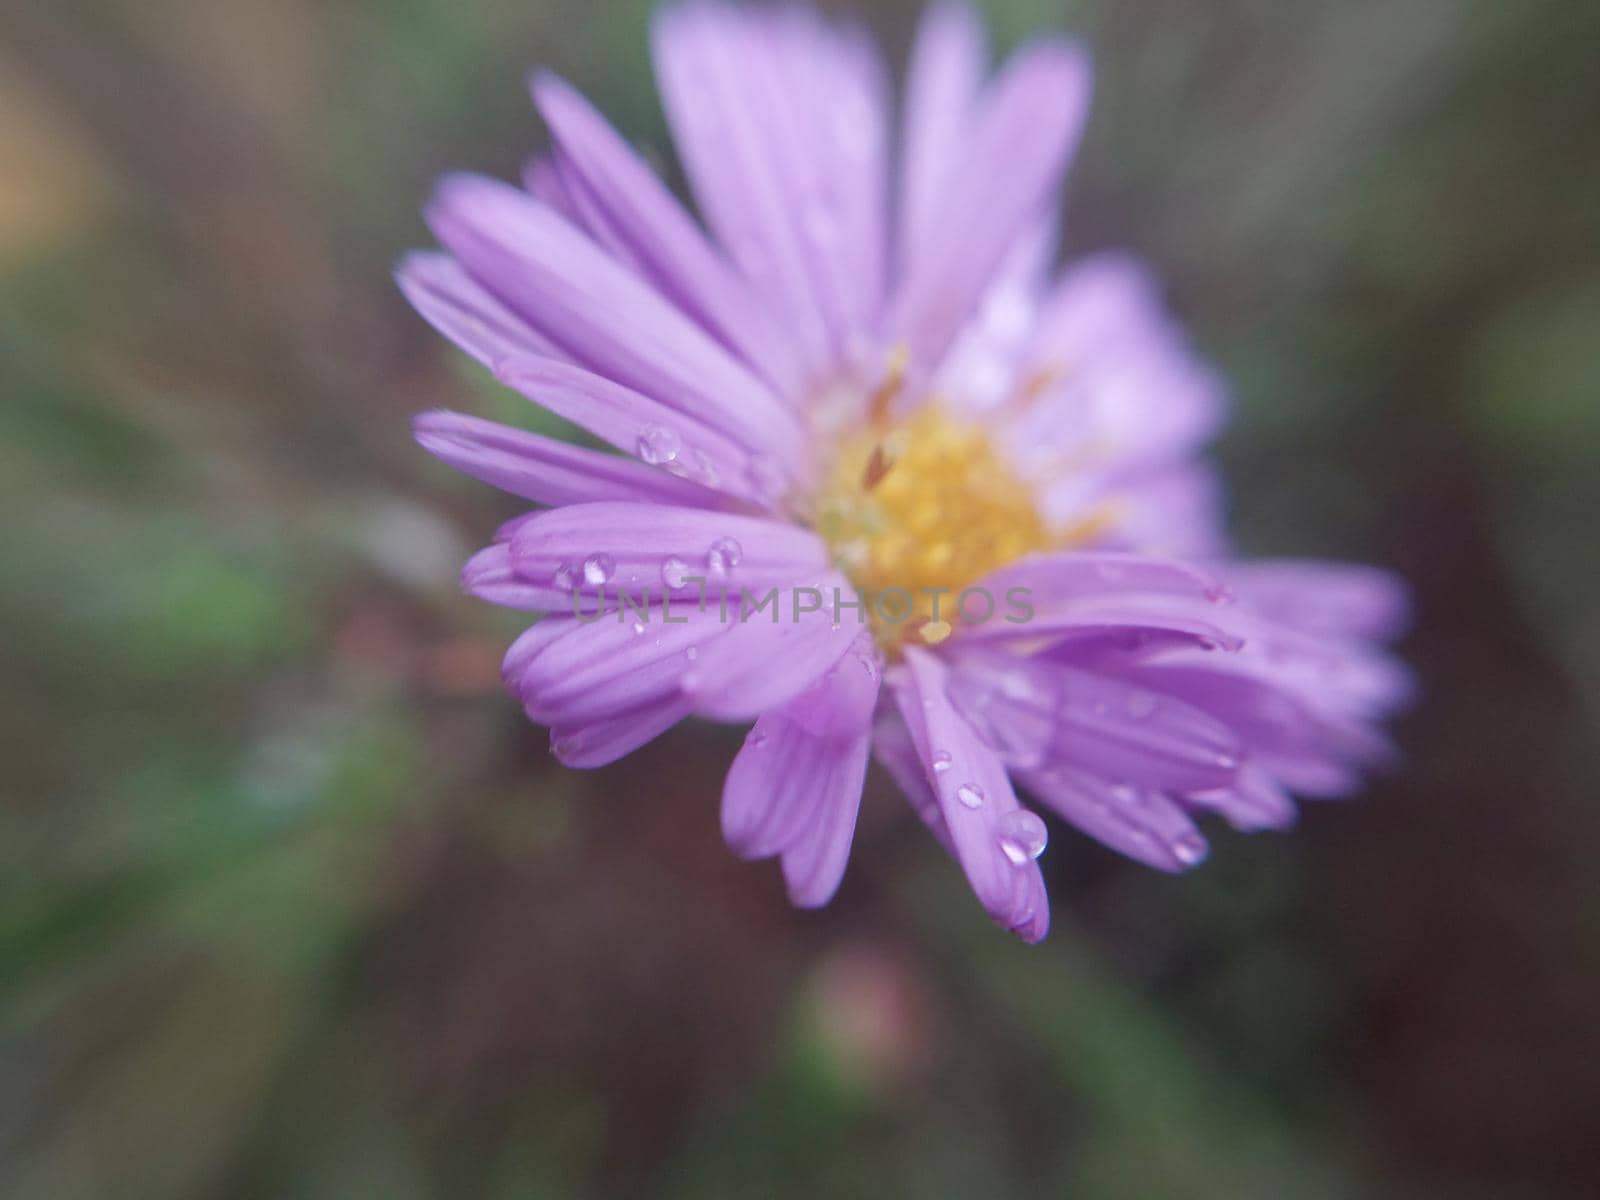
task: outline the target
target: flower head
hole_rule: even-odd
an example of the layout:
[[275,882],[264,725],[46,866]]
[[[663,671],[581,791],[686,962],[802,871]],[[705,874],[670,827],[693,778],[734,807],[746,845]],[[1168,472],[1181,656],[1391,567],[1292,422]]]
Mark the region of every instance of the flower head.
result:
[[1222,416],[1222,388],[1163,310],[1150,274],[1130,257],[1106,254],[1054,272],[1051,214],[1088,109],[1089,63],[1075,44],[1047,39],[1024,47],[989,81],[981,32],[966,8],[943,4],[926,17],[913,53],[898,153],[882,63],[863,33],[798,7],[753,9],[689,2],[659,15],[653,44],[662,95],[706,231],[584,99],[549,74],[532,83],[555,148],[529,166],[521,188],[467,175],[444,180],[427,212],[444,252],[409,257],[399,282],[422,315],[510,386],[621,452],[608,454],[445,411],[417,418],[418,441],[448,463],[541,507],[507,525],[464,569],[465,587],[490,601],[545,614],[507,652],[505,682],[568,765],[592,768],[618,759],[690,715],[754,724],[728,775],[721,808],[727,841],[746,858],[778,857],[796,904],[825,904],[844,873],[869,756],[883,763],[996,920],[1032,941],[1046,933],[1049,910],[1036,860],[1048,837],[1038,807],[1143,863],[1179,872],[1207,856],[1195,816],[1214,812],[1241,829],[1286,827],[1295,817],[1290,796],[1346,793],[1389,750],[1375,723],[1406,695],[1407,677],[1380,649],[1406,616],[1402,589],[1378,570],[1311,563],[1244,564],[1228,555],[1211,470],[1195,456]]

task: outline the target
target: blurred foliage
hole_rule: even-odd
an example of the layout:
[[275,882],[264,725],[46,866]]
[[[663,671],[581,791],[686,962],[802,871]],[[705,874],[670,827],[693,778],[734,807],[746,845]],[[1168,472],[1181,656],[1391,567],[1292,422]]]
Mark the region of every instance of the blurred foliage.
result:
[[[1411,765],[1359,804],[1312,812],[1290,839],[1219,838],[1214,862],[1184,881],[1152,877],[1059,830],[1047,862],[1058,918],[1051,942],[1030,951],[991,931],[950,866],[877,781],[842,897],[820,916],[791,913],[772,870],[741,867],[719,848],[714,804],[728,731],[688,727],[605,773],[561,774],[497,688],[497,658],[516,621],[456,595],[455,567],[512,507],[427,461],[408,443],[409,414],[439,403],[528,420],[403,309],[388,264],[426,237],[416,213],[436,174],[462,165],[509,175],[541,138],[521,86],[536,61],[568,73],[674,176],[649,75],[644,0],[9,0],[0,10],[0,598],[0,748],[8,765],[0,813],[0,1192],[7,1196],[1261,1196],[1593,1196],[1600,1188],[1597,707],[1600,703],[1600,90],[1593,85],[1600,5],[1489,0],[994,0],[986,6],[1003,45],[1052,25],[1081,32],[1098,56],[1098,105],[1066,213],[1070,249],[1129,244],[1160,265],[1177,308],[1236,383],[1237,421],[1222,446],[1243,548],[1379,559],[1412,578],[1421,608],[1409,646],[1427,699],[1402,730]],[[884,0],[860,7],[902,62],[917,5]]]

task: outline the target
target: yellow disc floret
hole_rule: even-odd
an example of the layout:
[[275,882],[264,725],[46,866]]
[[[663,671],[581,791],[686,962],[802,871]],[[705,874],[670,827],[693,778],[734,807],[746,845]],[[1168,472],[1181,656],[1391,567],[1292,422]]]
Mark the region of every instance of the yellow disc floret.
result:
[[[934,645],[951,635],[960,593],[994,570],[1025,555],[1061,545],[1064,538],[1049,528],[1037,509],[1033,491],[994,444],[982,426],[954,418],[936,404],[929,404],[896,426],[878,421],[842,439],[814,506],[815,528],[831,547],[839,565],[865,597],[879,643],[892,653],[906,640]],[[874,603],[874,598],[901,591],[911,596],[912,612],[903,620],[885,620],[883,608],[898,618],[905,601]],[[934,592],[944,592],[936,616]]]

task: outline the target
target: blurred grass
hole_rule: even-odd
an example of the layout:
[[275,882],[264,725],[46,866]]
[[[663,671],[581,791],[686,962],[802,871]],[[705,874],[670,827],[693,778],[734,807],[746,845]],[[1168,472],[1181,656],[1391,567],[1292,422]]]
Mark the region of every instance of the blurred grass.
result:
[[[1002,45],[1064,23],[1096,49],[1099,99],[1067,212],[1069,246],[1132,245],[1159,264],[1178,308],[1236,384],[1238,421],[1221,446],[1247,550],[1379,559],[1407,572],[1422,604],[1411,646],[1429,699],[1404,730],[1411,766],[1361,804],[1312,813],[1292,840],[1220,839],[1216,860],[1192,880],[1152,879],[1058,830],[1048,860],[1059,928],[1043,950],[1014,947],[990,929],[950,868],[879,787],[841,900],[817,917],[789,912],[771,871],[740,867],[718,847],[714,797],[727,734],[691,728],[598,776],[558,774],[497,686],[497,658],[516,621],[456,595],[455,565],[513,507],[424,460],[408,442],[409,415],[442,404],[527,423],[535,417],[428,335],[392,293],[389,265],[426,236],[416,212],[438,172],[462,166],[510,175],[541,136],[521,89],[535,62],[565,71],[671,171],[643,36],[649,4],[314,0],[15,0],[0,11],[0,596],[0,748],[8,765],[0,808],[0,1193],[22,1197],[568,1195],[1580,1196],[1594,1194],[1600,969],[1595,911],[1600,462],[1600,93],[1593,88],[1594,4],[1442,0],[998,1],[987,6]],[[866,14],[900,56],[916,6],[889,0]]]

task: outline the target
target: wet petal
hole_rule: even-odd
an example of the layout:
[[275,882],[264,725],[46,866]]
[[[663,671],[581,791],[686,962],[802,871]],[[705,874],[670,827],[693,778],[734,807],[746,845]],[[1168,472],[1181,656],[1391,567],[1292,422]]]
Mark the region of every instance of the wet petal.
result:
[[610,230],[653,283],[786,395],[793,398],[801,385],[800,368],[790,343],[762,300],[724,261],[659,178],[587,101],[560,78],[543,72],[532,83],[535,100],[569,162],[591,196],[594,211],[588,216]]
[[909,344],[915,361],[928,366],[940,363],[990,285],[994,276],[1058,184],[1080,136],[1087,113],[1091,77],[1087,58],[1078,46],[1060,41],[1036,41],[1018,52],[983,98],[963,162],[936,206],[930,224],[938,230],[940,251],[912,261],[889,305],[888,334]]
[[1208,854],[1207,842],[1179,804],[1163,792],[1114,782],[1070,767],[1059,766],[1019,773],[1019,779],[1033,795],[1079,829],[1112,848],[1136,860],[1165,871],[1180,872],[1198,865]]
[[[807,908],[824,905],[836,890],[843,875],[857,815],[871,737],[872,702],[876,696],[876,672],[867,696],[860,682],[868,676],[857,653],[840,662],[820,683],[782,708],[764,714],[751,731],[728,776],[724,789],[722,815],[725,838],[736,853],[750,860],[783,854],[783,867],[793,902]],[[832,710],[835,716],[818,732],[816,710]]]
[[919,27],[908,70],[903,158],[900,181],[900,267],[902,271],[947,247],[946,234],[937,223],[937,213],[954,175],[963,165],[982,87],[987,57],[986,38],[980,21],[967,4],[947,0],[928,7]]
[[1231,787],[1188,795],[1183,799],[1188,806],[1220,814],[1236,828],[1244,832],[1287,829],[1296,823],[1297,808],[1288,794],[1265,769],[1246,763]]
[[763,518],[657,504],[593,503],[562,507],[523,520],[511,541],[511,557],[518,572],[529,581],[548,582],[591,594],[697,598],[706,593],[739,595],[742,588],[757,595],[828,566],[828,549],[816,535],[797,526]]
[[551,751],[568,768],[591,769],[609,765],[658,737],[687,716],[687,707],[677,696],[668,696],[627,711],[585,724],[558,724],[551,728]]
[[1030,859],[1017,864],[1008,854],[1002,840],[1002,821],[1021,809],[1002,762],[954,707],[947,693],[947,672],[943,663],[933,655],[913,647],[890,677],[898,706],[922,762],[925,778],[936,796],[951,845],[977,897],[997,922],[1029,941],[1039,941],[1048,930],[1048,903],[1037,864]]
[[1362,637],[1380,641],[1389,641],[1403,632],[1409,619],[1410,602],[1405,584],[1392,573],[1373,567],[1327,562],[1301,561],[1276,561],[1228,566],[1226,579],[1243,601],[1270,618],[1307,633]]
[[1198,707],[1130,681],[1035,658],[981,653],[960,655],[950,675],[950,694],[957,708],[1012,768],[1036,768],[1059,761],[1101,776],[1147,788],[1188,791],[1225,786],[1234,780],[1243,755],[1242,743],[1233,730]]
[[717,508],[726,502],[716,492],[631,460],[458,413],[435,411],[421,414],[413,420],[413,434],[420,445],[431,454],[468,475],[537,504],[556,506],[606,500]]
[[574,360],[603,375],[726,432],[748,448],[794,462],[806,445],[801,425],[785,403],[669,301],[556,212],[517,189],[487,178],[458,175],[441,182],[427,211],[430,228],[476,279]]
[[[833,607],[835,597],[853,597],[853,591],[841,575],[829,573],[805,576],[779,589],[779,609],[772,621],[763,613],[752,613],[731,625],[728,634],[703,648],[694,670],[684,677],[682,688],[699,714],[723,720],[749,719],[791,701],[820,679],[851,650],[860,631],[855,624],[835,623]],[[820,607],[807,612],[814,601]]]
[[434,252],[413,252],[405,257],[396,271],[396,280],[406,298],[433,327],[490,369],[500,360],[511,355],[561,357],[557,347],[486,290],[450,255]]
[[542,722],[597,720],[680,692],[683,676],[695,669],[702,648],[730,631],[713,613],[700,613],[692,609],[666,624],[657,616],[648,623],[630,613],[608,612],[592,623],[566,619],[570,632],[553,642],[521,671],[519,694],[531,716]]
[[659,86],[678,150],[701,210],[722,245],[752,283],[771,295],[812,376],[822,378],[836,362],[832,336],[821,301],[815,254],[805,245],[803,213],[794,191],[789,155],[797,139],[776,120],[783,115],[774,94],[776,83],[758,41],[758,17],[710,4],[685,4],[661,9],[654,23],[652,42]]
[[1178,562],[1133,554],[1079,552],[1030,556],[987,576],[977,584],[995,598],[997,609],[1005,614],[981,624],[959,626],[960,636],[974,640],[992,639],[1035,640],[1073,634],[1099,634],[1109,630],[1145,630],[1183,635],[1202,648],[1236,650],[1243,645],[1228,593],[1210,574]]

